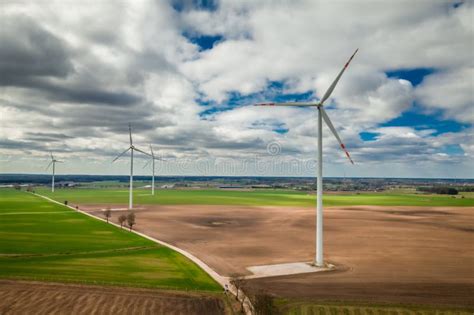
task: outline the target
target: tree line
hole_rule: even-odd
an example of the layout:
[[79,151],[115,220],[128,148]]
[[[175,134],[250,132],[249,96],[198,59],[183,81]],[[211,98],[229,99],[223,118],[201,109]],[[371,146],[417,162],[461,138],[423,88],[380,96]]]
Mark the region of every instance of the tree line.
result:
[[457,189],[453,187],[438,186],[434,187],[433,186],[429,187],[417,187],[417,191],[433,193],[437,194],[456,195],[459,193],[458,189]]
[[[127,213],[129,214],[122,214],[117,218],[119,224],[122,229],[126,223],[130,230],[130,232],[133,228],[133,227],[136,223],[136,217],[134,213],[132,212]],[[106,219],[107,223],[109,223],[109,219],[111,218],[112,214],[112,212],[110,208],[108,208],[104,211],[104,215]]]

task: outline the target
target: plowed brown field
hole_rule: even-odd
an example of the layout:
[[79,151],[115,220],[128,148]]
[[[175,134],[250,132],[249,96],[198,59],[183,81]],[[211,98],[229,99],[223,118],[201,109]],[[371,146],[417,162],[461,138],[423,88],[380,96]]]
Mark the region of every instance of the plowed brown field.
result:
[[145,289],[89,286],[17,281],[6,281],[0,280],[0,314],[4,315],[9,314],[82,314],[86,315],[97,314],[173,314],[177,315],[200,314],[225,314],[224,301],[216,296],[211,296],[163,291]]
[[[339,267],[335,272],[296,275],[250,280],[251,285],[280,296],[330,299],[431,304],[474,305],[474,207],[405,207],[351,206],[351,207],[325,207],[325,258]],[[312,260],[314,256],[315,212],[313,208],[297,207],[267,207],[180,205],[171,206],[141,205],[141,210],[137,210],[137,230],[189,251],[204,261],[222,275],[228,275],[235,272],[249,274],[246,267],[259,265]],[[88,205],[80,207],[99,215],[100,205]],[[114,212],[113,221],[120,212]]]

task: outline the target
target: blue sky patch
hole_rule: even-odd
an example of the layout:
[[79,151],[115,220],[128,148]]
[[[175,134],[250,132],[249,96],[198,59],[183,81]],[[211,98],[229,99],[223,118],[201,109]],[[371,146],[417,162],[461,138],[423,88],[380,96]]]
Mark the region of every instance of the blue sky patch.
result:
[[450,155],[464,155],[464,151],[460,146],[459,144],[451,144],[453,145],[448,145],[444,147],[443,146],[442,152],[447,154]]
[[379,133],[367,132],[362,132],[358,134],[363,141],[372,141],[376,140],[377,136],[379,136]]
[[286,134],[289,130],[286,126],[286,124],[282,122],[278,122],[274,120],[271,121],[267,120],[260,120],[262,121],[257,121],[252,123],[252,128],[259,129],[267,127],[271,127],[271,130],[276,133],[281,134]]
[[203,99],[198,99],[197,102],[203,106],[209,107],[199,114],[201,118],[214,114],[214,113],[224,111],[243,106],[246,106],[262,102],[271,101],[279,102],[300,101],[309,101],[314,99],[313,92],[309,91],[302,93],[285,93],[285,83],[280,81],[270,81],[267,86],[267,88],[263,91],[247,95],[243,95],[238,92],[232,92],[228,93],[228,99],[221,104],[210,101],[206,101]]
[[453,120],[445,119],[442,117],[442,113],[439,111],[429,114],[425,114],[420,112],[421,110],[415,105],[412,110],[405,112],[400,116],[388,122],[381,125],[381,127],[399,126],[403,126],[412,127],[418,130],[429,129],[433,129],[437,131],[432,135],[436,136],[443,133],[452,132],[457,132],[461,131],[465,128],[470,126],[467,124],[463,124]]
[[199,115],[202,119],[206,119],[207,117],[211,116],[215,113],[226,110],[230,110],[229,109],[219,110],[218,108],[214,107],[206,109],[199,113]]
[[181,12],[187,10],[202,10],[213,11],[217,10],[218,5],[216,0],[211,0],[172,0],[171,4],[174,9],[178,12]]
[[206,50],[213,49],[214,45],[222,41],[223,41],[224,37],[220,35],[210,36],[206,35],[198,36],[190,36],[185,34],[184,36],[188,38],[191,42],[199,46],[201,51]]
[[254,93],[247,95],[241,95],[240,93],[236,92],[229,93],[229,98],[227,102],[230,106],[234,106],[244,104],[254,104],[254,103],[271,101],[278,102],[301,101],[309,101],[314,98],[313,96],[313,92],[309,91],[301,93],[285,93],[286,86],[284,81],[269,81],[265,90],[260,92]]
[[281,134],[286,134],[289,130],[284,123],[280,123],[276,125],[275,126],[272,130],[274,132]]
[[418,68],[414,69],[402,69],[391,71],[387,71],[386,74],[389,78],[397,78],[406,80],[411,82],[413,86],[416,86],[422,82],[425,76],[429,75],[433,73],[434,73],[434,69],[430,68]]

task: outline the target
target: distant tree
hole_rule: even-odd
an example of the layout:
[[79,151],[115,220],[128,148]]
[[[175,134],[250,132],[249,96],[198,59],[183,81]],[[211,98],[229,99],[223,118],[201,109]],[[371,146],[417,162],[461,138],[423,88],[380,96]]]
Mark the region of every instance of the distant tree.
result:
[[135,221],[135,214],[132,212],[130,212],[127,216],[127,222],[130,229],[130,231],[131,231],[136,222]]
[[437,186],[435,187],[425,187],[421,186],[423,187],[417,187],[417,191],[439,194],[456,195],[458,194],[458,190],[456,188],[452,187]]
[[123,214],[118,217],[118,221],[121,227],[122,229],[125,222],[126,220],[127,222],[127,216],[124,214]]
[[111,217],[112,213],[111,209],[109,208],[108,208],[104,211],[104,215],[106,219],[107,223],[109,223],[109,218]]
[[18,184],[16,184],[13,186],[15,190],[21,190],[21,186]]
[[25,190],[28,192],[34,193],[34,187],[32,185],[28,185],[27,189]]
[[234,273],[230,277],[230,282],[236,289],[236,299],[240,302],[242,311],[243,311],[243,306],[245,297],[242,297],[242,299],[240,299],[240,293],[245,285],[246,285],[247,281],[243,275]]
[[453,195],[457,195],[459,193],[457,189],[453,188],[449,188],[446,190],[446,194]]

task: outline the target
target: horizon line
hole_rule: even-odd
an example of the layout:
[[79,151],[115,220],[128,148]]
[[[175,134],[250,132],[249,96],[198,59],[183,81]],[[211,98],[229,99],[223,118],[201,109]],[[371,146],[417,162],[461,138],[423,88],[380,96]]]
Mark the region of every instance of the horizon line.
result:
[[[258,176],[246,175],[155,175],[155,178],[197,178],[201,177],[214,178],[282,178],[315,179],[317,176],[287,176],[265,175]],[[396,179],[404,179],[421,180],[426,179],[437,180],[474,180],[474,178],[441,177],[394,177],[350,176],[325,176],[326,179]],[[107,175],[97,174],[56,174],[56,176],[87,176],[94,177],[92,176],[111,177],[129,177],[129,175],[119,174],[111,174]],[[0,173],[0,176],[51,176],[51,174],[45,173]],[[134,175],[134,177],[151,177],[151,175]]]

